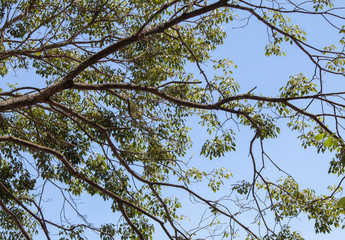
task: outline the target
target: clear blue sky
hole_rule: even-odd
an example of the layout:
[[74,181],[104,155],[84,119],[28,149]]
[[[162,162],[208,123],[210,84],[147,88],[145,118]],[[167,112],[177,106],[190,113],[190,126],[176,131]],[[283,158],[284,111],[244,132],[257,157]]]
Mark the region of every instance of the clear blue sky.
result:
[[[266,28],[263,24],[251,19],[250,23],[242,29],[231,23],[225,26],[228,36],[226,42],[214,54],[218,57],[228,57],[239,67],[234,70],[234,79],[240,83],[241,89],[240,93],[245,93],[257,86],[254,93],[274,96],[278,95],[279,88],[283,86],[291,75],[303,73],[310,78],[314,70],[314,66],[308,57],[293,45],[285,44],[283,49],[287,56],[279,57],[274,56],[265,57],[265,46],[267,39]],[[311,188],[320,194],[328,194],[327,186],[337,184],[339,180],[336,176],[328,174],[329,162],[335,154],[330,153],[318,154],[314,148],[307,149],[301,148],[301,142],[296,138],[299,134],[288,129],[281,124],[281,135],[276,139],[265,141],[265,150],[276,163],[283,169],[293,176],[296,181],[300,184],[300,188]],[[254,136],[252,132],[243,129],[237,135],[238,145],[237,152],[228,154],[223,158],[215,160],[210,163],[202,159],[203,164],[211,168],[216,165],[224,166],[234,173],[234,177],[249,176],[252,170],[247,167],[252,165],[248,157],[249,149],[248,140]],[[331,28],[325,21],[321,22],[319,17],[311,17],[291,16],[293,22],[307,31],[308,43],[313,44],[318,47],[324,46],[338,41],[337,31]],[[293,226],[300,230],[304,239],[323,240],[344,239],[345,231],[340,229],[335,229],[329,234],[315,234],[313,225],[314,221],[308,221],[306,217],[301,214],[300,219],[296,219],[291,222]],[[345,90],[344,78],[324,75],[324,88],[329,91],[341,91]],[[197,131],[192,134],[196,140],[200,139],[201,131]],[[275,171],[273,176],[280,177],[285,174]]]
[[[225,26],[228,36],[224,45],[219,47],[214,56],[221,58],[227,57],[238,66],[233,75],[236,81],[240,83],[241,88],[240,93],[245,93],[257,86],[255,93],[270,96],[276,96],[280,87],[284,86],[291,75],[303,73],[310,78],[314,70],[314,66],[308,57],[293,45],[285,44],[283,49],[287,56],[278,57],[274,56],[265,57],[265,45],[267,41],[266,27],[252,19],[248,25],[243,28],[236,28],[240,26],[232,23]],[[333,153],[318,154],[314,148],[305,149],[301,147],[301,142],[297,139],[298,133],[292,131],[286,127],[286,121],[281,121],[281,135],[276,139],[265,141],[265,149],[268,154],[280,167],[293,176],[300,185],[300,189],[311,188],[315,190],[317,194],[329,194],[328,185],[337,185],[339,180],[335,175],[328,175],[329,161],[334,157]],[[247,129],[241,128],[237,135],[237,151],[228,154],[224,157],[210,161],[198,156],[203,140],[207,139],[207,134],[193,122],[192,136],[195,144],[191,152],[194,156],[190,162],[203,169],[209,171],[215,167],[227,167],[234,175],[234,179],[248,178],[252,177],[251,161],[248,156],[249,152],[249,141],[255,134]],[[315,17],[306,18],[298,16],[291,16],[291,18],[296,19],[295,23],[299,25],[307,31],[308,42],[318,47],[326,45],[338,40],[337,32],[332,29],[325,22],[314,24],[321,18]],[[301,214],[298,219],[291,220],[291,225],[301,232],[303,237],[308,240],[325,240],[344,239],[345,231],[339,228],[334,230],[329,234],[314,234],[314,221],[308,221],[305,215]],[[324,74],[324,86],[327,91],[340,91],[345,90],[344,79]],[[201,212],[197,206],[190,205],[189,209],[184,214],[191,217],[199,216]],[[285,175],[268,166],[268,172],[272,170],[272,174],[266,174],[274,179]],[[210,77],[213,71],[206,71]],[[205,196],[212,198],[208,192]],[[247,223],[253,220],[247,218]],[[224,185],[224,189],[230,188]]]

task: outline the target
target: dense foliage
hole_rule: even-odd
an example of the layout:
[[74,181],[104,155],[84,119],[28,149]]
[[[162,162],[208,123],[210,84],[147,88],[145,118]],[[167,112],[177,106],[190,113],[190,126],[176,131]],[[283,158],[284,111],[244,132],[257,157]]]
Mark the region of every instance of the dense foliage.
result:
[[[279,138],[281,123],[297,132],[304,148],[315,147],[320,152],[331,151],[335,156],[330,162],[329,173],[343,176],[345,171],[345,144],[342,137],[344,116],[344,92],[327,92],[323,78],[343,78],[345,70],[345,7],[343,1],[321,0],[304,1],[180,0],[165,1],[159,0],[2,0],[0,4],[0,75],[9,88],[0,92],[0,239],[94,239],[95,232],[99,239],[164,239],[234,239],[303,239],[303,230],[289,227],[290,220],[304,213],[313,222],[317,233],[328,233],[335,227],[343,227],[345,199],[341,198],[341,182],[331,186],[329,195],[317,195],[313,189],[300,189],[298,183],[288,174],[278,181],[262,170],[266,162],[282,171],[263,149],[266,139]],[[233,76],[236,66],[224,53],[224,58],[213,58],[216,47],[224,43],[227,34],[222,27],[240,21],[245,30],[248,21],[267,27],[266,56],[284,56],[284,46],[291,45],[308,58],[315,68],[314,74],[310,76],[299,73],[281,81],[281,90],[274,96],[266,96],[254,90],[243,92]],[[252,163],[247,170],[253,176],[233,182],[230,165],[205,171],[198,167],[198,161],[188,162],[192,145],[190,134],[193,129],[198,129],[200,136],[207,136],[199,152],[205,158],[221,161],[225,154],[236,150],[238,129],[250,128],[249,150]],[[313,45],[306,32],[292,19],[295,15],[306,21],[311,18],[324,22],[339,34],[331,45]],[[94,199],[104,204],[114,216],[101,222],[84,218],[89,212],[80,210],[79,202],[83,199]],[[190,202],[203,214],[201,218],[191,216],[187,226],[184,219]],[[50,209],[50,199],[61,199],[63,208]],[[14,71],[24,77],[15,84],[9,80]],[[60,218],[54,216],[60,211]]]

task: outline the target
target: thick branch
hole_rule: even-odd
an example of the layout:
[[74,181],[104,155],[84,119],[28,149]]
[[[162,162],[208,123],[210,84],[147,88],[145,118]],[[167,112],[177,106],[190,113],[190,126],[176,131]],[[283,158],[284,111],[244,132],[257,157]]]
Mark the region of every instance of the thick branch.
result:
[[21,96],[16,98],[10,99],[0,102],[0,113],[10,109],[26,106],[33,105],[40,102],[44,102],[50,97],[56,93],[65,89],[67,89],[73,86],[73,81],[80,73],[100,60],[114,53],[120,49],[133,43],[139,41],[143,39],[147,36],[163,32],[167,29],[177,24],[186,20],[206,13],[225,6],[227,1],[222,0],[215,3],[205,7],[196,10],[191,12],[185,13],[167,22],[161,24],[155,27],[148,28],[122,39],[91,56],[82,62],[65,76],[64,78],[48,87],[42,90],[41,92],[25,96]]

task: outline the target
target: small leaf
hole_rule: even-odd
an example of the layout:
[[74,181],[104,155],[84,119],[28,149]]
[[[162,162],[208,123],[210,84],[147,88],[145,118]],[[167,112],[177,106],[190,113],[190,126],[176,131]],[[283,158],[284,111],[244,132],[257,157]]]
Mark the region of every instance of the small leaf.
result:
[[315,140],[318,141],[322,140],[325,136],[325,134],[321,133],[323,134],[317,134],[319,135],[315,136]]
[[343,197],[340,199],[339,200],[337,204],[337,207],[341,208],[345,208],[345,197]]
[[333,146],[334,144],[333,140],[331,139],[333,138],[329,138],[324,142],[324,146],[329,148]]

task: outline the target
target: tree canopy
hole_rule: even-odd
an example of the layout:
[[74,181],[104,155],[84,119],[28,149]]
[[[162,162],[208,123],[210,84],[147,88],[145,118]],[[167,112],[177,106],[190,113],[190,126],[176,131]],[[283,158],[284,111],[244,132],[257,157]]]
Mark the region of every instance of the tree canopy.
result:
[[[344,114],[344,91],[331,92],[327,86],[335,78],[345,79],[345,6],[343,1],[321,0],[304,1],[276,0],[249,1],[235,0],[149,0],[2,0],[0,4],[0,71],[2,83],[8,83],[8,87],[0,92],[0,239],[90,239],[91,234],[97,234],[99,239],[153,239],[158,232],[161,239],[303,239],[303,229],[289,226],[290,220],[304,214],[314,224],[316,233],[328,233],[335,227],[344,227],[345,200],[341,195],[345,169]],[[226,27],[236,23],[244,30],[252,22],[265,27],[267,36],[266,57],[285,56],[284,48],[293,47],[313,65],[314,73],[292,73],[290,78],[277,79],[282,87],[274,95],[268,96],[254,88],[246,91],[240,90],[239,77],[234,77],[237,66],[227,54],[215,55],[216,49],[226,41],[227,34]],[[310,188],[301,190],[298,182],[281,168],[263,149],[267,139],[278,139],[281,127],[288,128],[297,133],[303,149],[315,147],[317,152],[332,152],[328,173],[339,176],[339,181],[330,186],[328,195],[320,195]],[[190,136],[192,130],[198,129],[200,135],[206,136],[197,157],[222,162],[227,153],[236,151],[239,129],[247,129],[251,134],[248,144],[251,163],[246,170],[251,176],[234,181],[231,166],[224,161],[224,167],[203,171],[198,165],[198,160],[189,161],[193,142]],[[89,213],[78,208],[80,201],[93,198],[103,201],[114,217],[101,223],[83,217]],[[314,25],[325,24],[337,34],[330,36],[331,44],[308,38],[308,32],[301,26],[307,22]],[[59,219],[51,216],[52,210],[47,208],[49,198],[60,198],[64,202]],[[196,217],[190,216],[186,227],[184,211],[190,209],[190,202],[204,215]],[[285,176],[279,180],[264,169],[269,166]],[[10,75],[17,72],[21,75],[17,85],[12,82]]]

